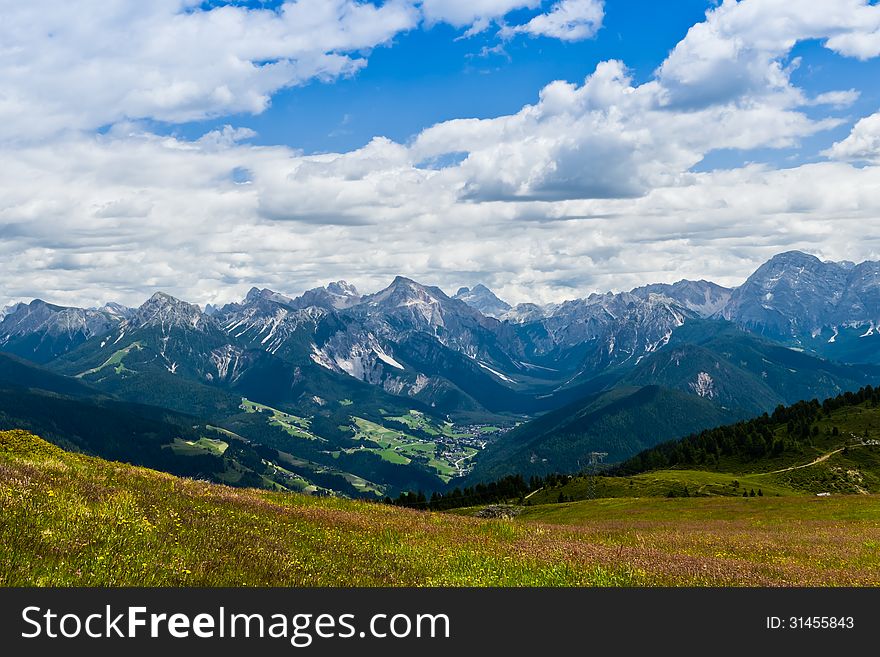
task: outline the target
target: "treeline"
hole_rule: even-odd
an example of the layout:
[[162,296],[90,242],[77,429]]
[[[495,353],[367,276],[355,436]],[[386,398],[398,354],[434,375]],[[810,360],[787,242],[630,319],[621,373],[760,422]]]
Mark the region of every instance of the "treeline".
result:
[[511,475],[490,483],[454,489],[445,493],[433,492],[429,498],[422,491],[402,493],[396,499],[386,498],[385,503],[411,508],[440,511],[470,506],[508,502],[512,501],[522,503],[528,494],[543,488],[561,486],[572,480],[570,475],[552,474],[545,477],[533,476],[527,480],[521,475]]
[[[880,390],[868,386],[856,392],[847,392],[821,403],[817,400],[802,401],[787,407],[778,406],[771,415],[766,413],[754,419],[703,431],[678,440],[663,443],[642,452],[614,468],[609,474],[628,476],[648,471],[682,465],[716,466],[721,457],[747,463],[771,456],[799,452],[819,434],[819,428],[815,424],[817,420],[826,417],[839,408],[867,403],[876,406],[880,400]],[[777,431],[782,425],[786,430],[781,433]],[[832,434],[839,430],[833,426]]]

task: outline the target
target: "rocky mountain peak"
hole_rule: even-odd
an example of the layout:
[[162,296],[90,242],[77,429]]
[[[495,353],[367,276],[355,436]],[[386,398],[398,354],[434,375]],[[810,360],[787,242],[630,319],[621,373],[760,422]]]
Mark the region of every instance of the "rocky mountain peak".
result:
[[415,305],[437,305],[450,299],[440,288],[432,286],[425,286],[409,278],[397,275],[388,287],[374,294],[363,297],[361,302],[390,308]]
[[761,266],[736,290],[720,313],[721,317],[781,337],[793,337],[815,334],[823,328],[878,320],[875,302],[880,296],[880,263],[867,262],[856,265],[834,262],[824,262],[814,256],[797,251],[789,251],[775,256]]
[[261,289],[254,286],[248,292],[245,297],[243,301],[245,303],[251,303],[258,300],[263,297],[264,292],[271,292],[267,289]]
[[249,291],[244,300],[242,305],[249,305],[263,301],[268,301],[282,304],[283,305],[289,305],[294,301],[290,297],[266,288],[261,289],[253,286]]
[[8,308],[2,323],[6,333],[12,332],[23,328],[28,330],[41,325],[66,308],[46,303],[40,299],[35,299],[28,303],[19,303]]
[[99,312],[103,313],[120,322],[133,316],[136,310],[115,302],[106,302],[102,307],[95,309]]
[[473,308],[488,316],[499,318],[511,309],[511,305],[502,300],[483,284],[477,284],[473,288],[461,287],[453,298],[454,298],[462,301]]
[[341,279],[340,281],[332,282],[325,287],[330,294],[342,297],[355,298],[359,298],[360,296],[355,286]]
[[308,290],[298,297],[290,302],[291,308],[300,309],[315,307],[331,311],[348,308],[359,303],[362,298],[354,286],[344,281],[330,282],[326,287],[319,287]]
[[202,312],[197,305],[186,302],[160,291],[155,293],[143,304],[136,311],[129,321],[130,325],[139,328],[156,326],[162,328],[165,333],[172,328],[184,328],[200,330],[205,330],[211,322],[210,318]]
[[20,303],[15,305],[0,322],[0,350],[7,351],[40,363],[46,362],[69,350],[88,339],[106,334],[119,324],[119,319],[101,310],[59,306],[35,299],[28,304]]
[[681,280],[672,284],[652,284],[634,289],[631,293],[636,296],[646,299],[653,294],[657,294],[672,300],[702,317],[706,318],[716,314],[726,305],[730,298],[732,290],[706,280]]

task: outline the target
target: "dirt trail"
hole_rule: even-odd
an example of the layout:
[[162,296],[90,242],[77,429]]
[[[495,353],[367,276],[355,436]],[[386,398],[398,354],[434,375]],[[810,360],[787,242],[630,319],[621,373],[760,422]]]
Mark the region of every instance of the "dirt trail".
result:
[[839,448],[839,449],[832,451],[817,458],[813,461],[809,463],[790,467],[766,473],[764,474],[776,474],[803,468],[810,467],[826,460],[835,454],[842,452],[844,448]]

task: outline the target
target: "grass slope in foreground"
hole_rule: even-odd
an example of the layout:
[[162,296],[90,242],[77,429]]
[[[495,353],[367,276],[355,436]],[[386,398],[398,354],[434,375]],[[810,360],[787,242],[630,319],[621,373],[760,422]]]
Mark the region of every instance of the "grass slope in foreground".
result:
[[403,586],[408,585],[880,585],[880,507],[877,497],[611,500],[530,508],[519,520],[488,520],[407,510],[379,504],[250,489],[241,490],[66,452],[24,431],[0,432],[0,585],[177,586],[272,585],[326,586],[345,585]]

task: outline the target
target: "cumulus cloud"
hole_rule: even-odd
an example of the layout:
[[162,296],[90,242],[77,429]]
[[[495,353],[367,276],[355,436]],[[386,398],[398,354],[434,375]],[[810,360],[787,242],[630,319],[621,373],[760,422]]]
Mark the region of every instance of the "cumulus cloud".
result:
[[[73,4],[54,0],[33,0],[4,4],[0,38],[0,139],[42,138],[71,130],[90,130],[124,121],[147,119],[178,123],[233,114],[264,112],[277,90],[317,80],[327,81],[355,74],[368,63],[364,51],[389,43],[397,35],[426,23],[445,22],[477,32],[516,9],[536,9],[542,0],[285,0],[276,9],[256,8],[234,3],[206,7],[200,0],[153,0],[145,3],[128,0],[85,0]],[[590,0],[564,0],[523,27],[523,31],[566,39],[581,38],[601,23],[601,3]]]
[[526,8],[532,9],[541,5],[542,0],[422,0],[421,5],[422,11],[428,23],[445,22],[457,27],[465,27],[481,22],[502,17],[514,10]]
[[351,0],[289,0],[276,11],[229,5],[205,9],[196,0],[155,0],[147,3],[124,0],[85,0],[73,4],[51,0],[34,0],[4,5],[0,39],[0,138],[41,137],[72,129],[91,129],[125,120],[147,118],[175,123],[241,112],[259,113],[266,108],[274,91],[316,79],[331,79],[355,73],[366,61],[355,52],[387,43],[394,35],[418,25],[419,13],[410,3],[395,0],[379,5]]
[[780,147],[792,145],[797,139],[837,125],[834,119],[811,120],[801,112],[754,97],[749,103],[713,105],[692,111],[671,111],[664,107],[665,89],[655,82],[634,86],[622,62],[611,61],[601,63],[581,86],[560,81],[549,84],[540,93],[539,102],[513,115],[492,119],[448,121],[424,130],[415,140],[412,149],[417,159],[438,157],[445,153],[463,152],[468,154],[454,171],[460,176],[461,197],[476,200],[551,200],[638,196],[657,186],[671,184],[715,148],[751,149],[760,146]]
[[811,0],[724,0],[723,4],[706,12],[706,20],[691,27],[684,39],[678,43],[658,71],[658,78],[668,93],[667,103],[674,106],[699,106],[761,95],[775,95],[779,101],[798,102],[803,97],[789,82],[789,67],[798,63],[781,61],[798,41],[817,39],[823,41],[825,47],[842,55],[866,59],[880,54],[880,7],[865,0],[836,0],[832,3],[817,3]]
[[[41,296],[57,302],[92,305],[110,295],[135,305],[160,288],[200,303],[229,301],[256,284],[292,293],[342,277],[369,291],[381,288],[399,273],[454,291],[458,285],[485,282],[511,301],[557,301],[607,289],[627,289],[648,281],[673,281],[685,277],[707,277],[733,285],[774,252],[799,247],[830,258],[880,258],[880,237],[864,233],[864,225],[880,214],[880,168],[831,162],[778,171],[756,166],[689,176],[636,197],[506,202],[462,202],[455,170],[419,170],[406,147],[382,139],[349,154],[303,156],[288,148],[178,141],[144,134],[138,137],[80,137],[59,143],[0,152],[0,168],[18,184],[0,186],[0,282],[0,296],[14,299]],[[251,172],[252,184],[236,185],[229,174],[240,167]]]
[[[556,81],[540,89],[535,102],[508,116],[439,122],[402,144],[379,136],[353,152],[305,155],[287,146],[253,146],[250,131],[228,126],[193,140],[156,136],[134,120],[142,117],[172,121],[240,111],[259,111],[279,87],[354,70],[363,59],[359,52],[419,23],[420,16],[470,29],[525,7],[548,17],[580,2],[366,2],[298,0],[271,11],[229,6],[207,12],[200,3],[168,0],[137,4],[118,0],[93,11],[100,29],[77,20],[74,8],[28,15],[35,3],[15,5],[0,27],[0,113],[6,142],[0,152],[0,298],[43,296],[60,303],[95,304],[112,292],[120,301],[135,305],[158,287],[200,303],[225,301],[256,284],[292,294],[330,279],[347,278],[366,290],[377,289],[399,273],[453,290],[482,280],[513,302],[561,300],[599,290],[629,288],[645,282],[704,276],[733,285],[774,252],[800,247],[830,258],[880,258],[880,239],[862,228],[879,214],[878,115],[864,119],[826,153],[834,160],[780,170],[759,166],[695,174],[693,166],[713,150],[785,147],[840,123],[835,117],[815,118],[804,107],[846,107],[856,99],[857,90],[833,90],[811,98],[791,82],[790,50],[801,39],[818,39],[843,56],[868,57],[877,5],[843,0],[822,11],[800,0],[724,2],[691,30],[649,82],[636,85],[622,61],[603,62],[580,83]],[[107,123],[116,124],[103,134],[88,130]],[[291,19],[313,3],[314,12]]]
[[874,114],[859,120],[845,139],[835,143],[825,154],[834,159],[840,160],[869,162],[880,165],[880,112]]
[[549,12],[537,15],[525,24],[508,28],[503,32],[509,36],[520,33],[555,38],[564,41],[577,41],[589,38],[595,35],[601,27],[604,16],[604,0],[561,0],[552,6]]

